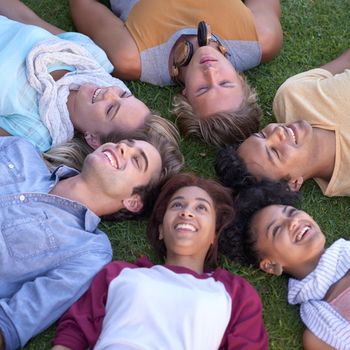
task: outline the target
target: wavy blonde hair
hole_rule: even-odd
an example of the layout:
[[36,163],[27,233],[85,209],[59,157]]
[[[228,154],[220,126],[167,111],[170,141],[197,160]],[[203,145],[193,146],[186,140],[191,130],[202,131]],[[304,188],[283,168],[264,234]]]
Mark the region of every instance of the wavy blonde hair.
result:
[[258,130],[261,114],[261,110],[257,103],[257,95],[255,89],[250,86],[245,77],[241,75],[243,91],[243,99],[241,104],[237,110],[224,112],[219,112],[204,118],[202,118],[194,113],[193,109],[187,98],[181,94],[177,94],[173,99],[173,105],[172,112],[176,117],[177,124],[182,132],[187,136],[195,136],[203,139],[207,143],[219,147],[229,144],[241,142]]

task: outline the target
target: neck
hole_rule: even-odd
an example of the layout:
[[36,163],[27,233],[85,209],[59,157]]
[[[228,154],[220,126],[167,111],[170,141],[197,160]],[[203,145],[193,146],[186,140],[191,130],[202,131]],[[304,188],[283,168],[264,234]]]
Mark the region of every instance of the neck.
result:
[[181,256],[174,254],[168,253],[166,258],[165,261],[166,264],[171,265],[188,268],[189,269],[199,274],[202,274],[204,269],[204,258],[200,258],[191,256]]
[[95,187],[88,183],[84,181],[84,178],[80,174],[75,176],[59,181],[56,185],[50,192],[50,194],[58,196],[75,201],[80,203],[89,209],[93,212],[98,216],[108,215],[116,212],[123,208],[122,202],[115,198],[114,199],[108,198],[102,194],[95,190],[94,191]]
[[331,179],[333,173],[335,161],[336,143],[335,135],[334,131],[317,128],[313,128],[313,132],[315,141],[315,144],[312,157],[310,157],[312,160],[312,165],[310,166],[310,170],[305,179],[317,177],[327,181]]
[[293,277],[299,280],[301,280],[311,273],[311,272],[315,270],[318,264],[321,257],[325,251],[324,248],[320,253],[320,254],[314,257],[309,261],[301,265],[296,266],[295,268],[287,269],[284,271]]

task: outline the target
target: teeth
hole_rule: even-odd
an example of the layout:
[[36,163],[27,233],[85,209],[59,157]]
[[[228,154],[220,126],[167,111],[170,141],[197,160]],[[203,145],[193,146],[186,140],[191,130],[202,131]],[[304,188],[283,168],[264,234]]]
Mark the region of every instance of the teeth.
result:
[[115,159],[112,154],[108,151],[103,151],[103,152],[108,159],[112,166],[115,167],[116,167],[116,163]]
[[296,242],[300,241],[304,235],[304,234],[311,228],[307,226],[297,235],[296,240]]
[[188,230],[192,232],[195,232],[196,230],[196,229],[193,225],[189,224],[177,224],[175,227],[176,231],[177,229]]
[[101,88],[97,88],[94,93],[92,97],[92,103],[96,102],[95,101],[95,100],[101,91]]
[[296,139],[294,131],[289,127],[287,127],[293,139],[294,143],[296,143]]

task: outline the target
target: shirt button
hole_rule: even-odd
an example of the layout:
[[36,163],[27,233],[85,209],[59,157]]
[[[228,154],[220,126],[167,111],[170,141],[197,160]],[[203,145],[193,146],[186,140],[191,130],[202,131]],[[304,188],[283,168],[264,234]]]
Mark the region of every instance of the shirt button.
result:
[[20,195],[20,198],[19,196],[20,201],[24,201],[25,200],[25,196],[24,195]]
[[12,169],[14,168],[14,165],[11,163],[9,163],[8,166],[11,170]]

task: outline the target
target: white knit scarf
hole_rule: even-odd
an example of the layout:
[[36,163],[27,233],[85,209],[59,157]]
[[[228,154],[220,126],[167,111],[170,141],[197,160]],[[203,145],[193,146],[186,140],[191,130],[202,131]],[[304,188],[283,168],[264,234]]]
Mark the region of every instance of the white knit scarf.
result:
[[[52,146],[65,142],[73,137],[74,133],[74,128],[70,118],[67,106],[67,101],[70,90],[78,90],[81,85],[87,83],[91,83],[100,87],[109,86],[117,86],[124,90],[124,91],[130,91],[122,81],[111,76],[104,69],[92,56],[85,48],[72,42],[56,38],[45,40],[33,47],[26,60],[27,70],[27,79],[31,86],[36,90],[39,95],[39,113],[42,121],[49,131],[52,138]],[[47,68],[53,65],[66,65],[73,66],[75,71],[66,74],[56,82],[49,72]]]
[[340,350],[350,349],[350,323],[337,312],[326,302],[322,300],[331,286],[342,278],[347,273],[350,268],[350,242],[343,239],[339,239],[324,252],[315,270],[308,275],[303,280],[290,279],[288,289],[288,300],[290,304],[301,304],[300,311],[301,317],[306,326],[318,337],[328,344]]

